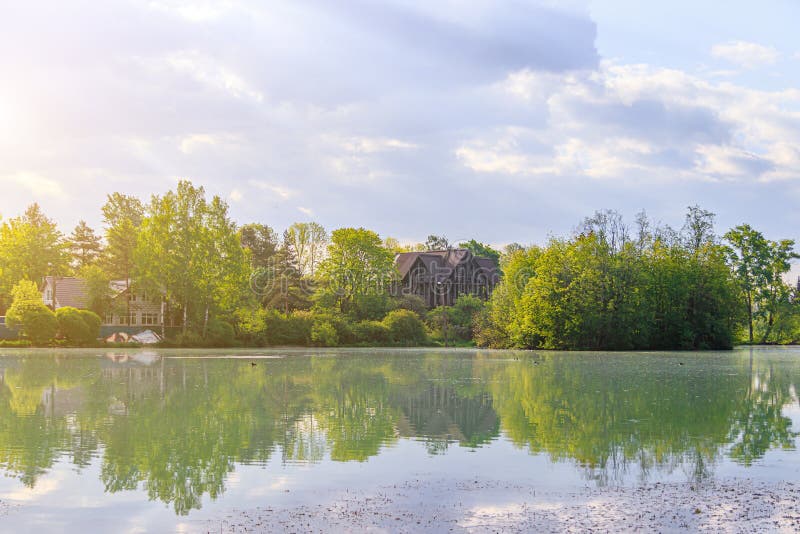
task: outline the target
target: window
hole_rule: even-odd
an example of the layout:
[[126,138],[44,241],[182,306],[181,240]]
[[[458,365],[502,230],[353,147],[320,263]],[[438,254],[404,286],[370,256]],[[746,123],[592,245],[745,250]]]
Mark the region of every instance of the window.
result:
[[141,318],[141,325],[149,326],[159,325],[158,314],[154,313],[142,313]]
[[105,316],[105,320],[104,323],[107,325],[113,325],[114,323],[114,318],[113,314],[108,314]]

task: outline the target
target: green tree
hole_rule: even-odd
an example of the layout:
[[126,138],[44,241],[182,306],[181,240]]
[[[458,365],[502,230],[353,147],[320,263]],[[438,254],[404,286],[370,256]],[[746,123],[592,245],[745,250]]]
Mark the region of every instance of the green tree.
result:
[[326,248],[329,242],[329,237],[325,229],[320,224],[313,222],[306,223],[294,223],[289,227],[284,235],[284,242],[293,249],[296,259],[298,268],[302,274],[313,278],[326,253]]
[[68,238],[67,245],[72,260],[71,263],[73,268],[77,271],[94,264],[99,258],[102,248],[101,238],[95,234],[94,230],[83,220],[81,220]]
[[459,247],[469,250],[474,256],[481,257],[492,259],[497,264],[499,264],[501,253],[490,246],[472,239],[471,241],[459,243]]
[[107,200],[102,209],[103,219],[105,226],[106,248],[103,257],[105,270],[111,278],[124,280],[126,289],[126,315],[130,316],[131,283],[136,265],[135,258],[138,237],[144,214],[144,207],[141,201],[133,196],[116,193],[107,196]]
[[249,252],[251,265],[253,269],[266,268],[270,266],[270,262],[274,257],[279,246],[278,238],[274,230],[268,226],[261,224],[251,223],[243,226],[238,229],[239,238],[243,247]]
[[724,235],[725,239],[730,243],[729,252],[729,260],[744,298],[750,344],[754,342],[754,315],[756,301],[767,283],[770,263],[770,245],[763,235],[746,224],[735,227]]
[[28,207],[23,215],[6,221],[0,228],[0,308],[7,305],[12,287],[22,280],[29,280],[41,284],[46,275],[63,275],[68,267],[63,238],[55,223],[43,214],[37,203]]
[[426,250],[430,251],[439,250],[445,250],[451,247],[449,240],[444,236],[438,236],[433,234],[428,236],[424,244]]
[[344,228],[335,230],[332,234],[327,257],[320,266],[320,275],[325,291],[333,296],[341,311],[347,313],[351,310],[356,299],[364,295],[384,293],[387,285],[396,275],[393,254],[383,246],[381,239],[375,232],[361,228]]
[[175,304],[183,313],[183,333],[187,332],[191,324],[194,330],[204,335],[211,313],[219,312],[231,313],[247,297],[249,266],[234,223],[229,218],[227,204],[215,196],[208,203],[203,187],[196,187],[188,181],[181,181],[176,190],[152,198],[141,226],[136,254],[137,266],[141,284],[150,291],[164,292],[169,302]]
[[12,289],[14,299],[6,315],[6,322],[10,328],[19,329],[21,334],[36,344],[43,344],[52,340],[56,335],[58,328],[58,322],[54,313],[43,303],[41,295],[32,282],[23,280]]

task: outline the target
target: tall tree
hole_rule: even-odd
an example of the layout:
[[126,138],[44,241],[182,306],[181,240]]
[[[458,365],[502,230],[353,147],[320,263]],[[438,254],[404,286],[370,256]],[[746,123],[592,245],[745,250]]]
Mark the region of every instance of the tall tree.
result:
[[106,247],[104,257],[105,269],[112,279],[124,279],[126,290],[126,314],[130,318],[131,282],[135,267],[135,257],[138,235],[144,215],[144,207],[141,201],[136,197],[115,192],[107,196],[107,200],[102,209],[105,227]]
[[0,307],[9,303],[10,292],[13,286],[22,280],[30,280],[40,285],[46,275],[63,275],[68,267],[63,237],[55,223],[43,214],[38,204],[31,204],[22,215],[7,221],[0,228]]
[[382,241],[377,233],[363,228],[341,228],[332,232],[327,257],[320,266],[320,275],[328,291],[335,295],[343,312],[356,297],[383,292],[387,283],[391,280],[395,272],[393,253],[384,247]]
[[72,267],[76,270],[80,270],[95,263],[99,257],[102,249],[101,239],[85,221],[82,219],[74,229],[67,242],[68,247],[71,258]]
[[278,238],[274,230],[268,226],[262,224],[252,223],[243,226],[239,228],[238,232],[241,243],[244,248],[249,251],[251,265],[253,269],[264,268],[268,267],[270,261],[274,256],[279,246]]
[[684,239],[689,250],[695,253],[699,251],[704,245],[713,243],[715,239],[714,230],[714,224],[715,214],[709,211],[701,209],[699,206],[689,206],[682,231]]
[[467,249],[474,255],[478,257],[483,257],[492,259],[497,264],[499,264],[501,253],[490,246],[472,239],[469,241],[460,243],[459,247]]
[[426,250],[430,251],[437,250],[444,250],[449,249],[451,245],[447,237],[434,235],[433,234],[428,236],[424,244]]
[[313,222],[306,223],[294,223],[288,228],[284,237],[293,249],[297,259],[298,267],[303,275],[307,276],[314,277],[320,262],[324,259],[329,241],[329,237],[325,229],[320,224]]
[[754,342],[754,319],[755,301],[765,285],[768,275],[770,259],[770,247],[768,242],[761,233],[746,224],[735,227],[724,235],[725,239],[730,243],[729,252],[729,260],[744,298],[747,316],[750,343]]
[[152,289],[165,292],[168,300],[180,307],[183,314],[183,329],[186,334],[191,322],[197,331],[205,331],[211,311],[230,311],[240,300],[247,287],[247,272],[246,257],[234,223],[229,218],[227,204],[216,196],[208,203],[203,187],[195,187],[190,181],[181,181],[176,190],[152,198],[140,231],[139,245],[136,251],[137,269],[141,276],[142,283]]

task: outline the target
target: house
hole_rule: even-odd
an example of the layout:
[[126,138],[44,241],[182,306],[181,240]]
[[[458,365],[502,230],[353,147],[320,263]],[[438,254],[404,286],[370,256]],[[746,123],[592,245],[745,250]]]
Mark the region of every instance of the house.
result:
[[[163,309],[161,295],[150,295],[144,291],[134,290],[126,280],[116,280],[109,283],[109,291],[112,301],[109,312],[102,319],[103,326],[127,326],[131,327],[148,326],[158,326],[162,325]],[[53,310],[69,306],[81,309],[88,308],[88,286],[86,280],[74,277],[57,277],[49,276],[45,278],[42,294],[43,302]],[[128,303],[128,294],[130,298]]]
[[398,253],[395,258],[395,264],[400,276],[400,282],[395,288],[395,295],[417,295],[424,299],[429,308],[444,305],[452,305],[460,295],[469,294],[484,299],[488,299],[492,291],[499,281],[500,275],[498,267],[492,259],[474,256],[468,249],[449,249],[431,251]]

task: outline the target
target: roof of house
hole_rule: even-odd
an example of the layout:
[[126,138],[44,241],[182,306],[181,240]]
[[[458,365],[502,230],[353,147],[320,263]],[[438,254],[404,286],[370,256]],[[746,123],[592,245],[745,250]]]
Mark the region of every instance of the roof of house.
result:
[[494,261],[489,258],[476,257],[468,249],[448,249],[446,250],[440,250],[417,252],[406,252],[397,254],[395,258],[395,263],[401,277],[405,277],[411,270],[418,260],[423,264],[428,272],[433,272],[437,273],[437,278],[447,278],[449,273],[459,265],[471,259],[475,260],[480,268],[494,271],[497,267]]
[[[57,307],[73,307],[81,309],[86,307],[87,303],[87,285],[84,279],[72,277],[55,277],[55,299]],[[53,287],[54,277],[48,276],[45,281],[48,286]]]

